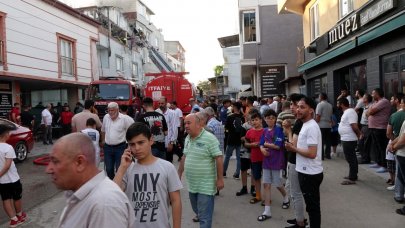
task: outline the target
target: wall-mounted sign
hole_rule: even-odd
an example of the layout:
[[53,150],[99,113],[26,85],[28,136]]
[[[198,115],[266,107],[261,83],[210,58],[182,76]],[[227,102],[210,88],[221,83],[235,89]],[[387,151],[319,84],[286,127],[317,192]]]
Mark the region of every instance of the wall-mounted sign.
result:
[[386,12],[387,12],[392,9],[396,6],[396,1],[394,0],[378,0],[380,1],[376,1],[373,3],[367,8],[360,13],[360,25],[363,26],[368,23],[375,19]]
[[259,70],[261,78],[261,97],[266,98],[274,96],[285,93],[285,89],[284,85],[279,83],[281,80],[285,79],[285,68],[284,64],[279,66],[272,66],[260,67]]
[[10,112],[12,108],[12,94],[0,93],[0,118],[3,118],[8,119],[8,115]]
[[328,32],[328,42],[329,46],[333,45],[335,43],[340,41],[344,39],[349,35],[351,34],[359,28],[358,23],[358,19],[357,14],[353,14],[345,20],[339,23],[338,25]]
[[12,90],[12,83],[7,81],[0,81],[0,91],[2,91],[11,92]]

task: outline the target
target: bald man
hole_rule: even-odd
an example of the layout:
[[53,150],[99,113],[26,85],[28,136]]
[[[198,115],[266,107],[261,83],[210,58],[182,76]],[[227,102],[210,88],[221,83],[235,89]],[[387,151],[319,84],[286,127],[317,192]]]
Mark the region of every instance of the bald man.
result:
[[219,143],[216,137],[204,129],[205,123],[197,114],[188,114],[185,119],[185,128],[188,135],[185,140],[184,154],[180,163],[178,172],[180,179],[184,170],[188,186],[189,196],[193,211],[198,216],[192,220],[195,221],[200,221],[200,227],[211,227],[214,208],[214,196],[218,190],[221,190],[224,186],[223,175],[223,158],[222,153],[219,149]]
[[63,137],[56,142],[51,151],[50,156],[51,160],[45,171],[52,176],[52,181],[58,189],[66,190],[67,204],[64,209],[61,216],[58,227],[73,227],[77,228],[94,227],[100,228],[104,227],[125,228],[133,227],[135,220],[133,210],[127,198],[120,188],[105,175],[104,172],[98,170],[95,161],[95,150],[91,139],[86,135],[82,133],[73,133]]

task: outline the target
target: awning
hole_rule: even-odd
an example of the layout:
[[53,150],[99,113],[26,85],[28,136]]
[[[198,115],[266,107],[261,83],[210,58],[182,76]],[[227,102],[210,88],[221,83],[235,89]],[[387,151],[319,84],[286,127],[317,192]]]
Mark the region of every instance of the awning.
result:
[[301,75],[297,75],[299,76],[295,76],[289,77],[285,79],[280,81],[279,83],[288,83],[294,80],[299,80],[303,79],[303,76]]

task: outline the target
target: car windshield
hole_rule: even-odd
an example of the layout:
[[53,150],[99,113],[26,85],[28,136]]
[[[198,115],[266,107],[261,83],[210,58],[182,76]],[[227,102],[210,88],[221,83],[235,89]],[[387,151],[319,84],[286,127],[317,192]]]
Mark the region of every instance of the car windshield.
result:
[[91,86],[90,91],[90,99],[97,100],[128,100],[130,94],[129,85],[125,84],[99,84]]

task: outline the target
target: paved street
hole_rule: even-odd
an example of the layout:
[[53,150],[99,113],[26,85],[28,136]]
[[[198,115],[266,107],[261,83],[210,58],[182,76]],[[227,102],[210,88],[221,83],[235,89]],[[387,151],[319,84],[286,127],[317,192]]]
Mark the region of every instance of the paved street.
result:
[[[387,191],[385,181],[387,174],[378,175],[366,166],[361,166],[359,175],[360,179],[356,185],[348,186],[339,185],[347,171],[347,163],[341,158],[324,161],[325,175],[321,188],[322,227],[339,227],[354,228],[365,227],[369,228],[390,227],[402,227],[405,222],[405,217],[397,215],[395,211],[400,205],[394,202],[392,192]],[[293,212],[292,208],[284,211],[281,207],[282,200],[279,191],[273,190],[272,218],[261,223],[256,220],[258,215],[262,212],[263,208],[260,204],[253,205],[249,204],[250,195],[236,197],[235,193],[240,187],[240,181],[228,177],[225,181],[225,188],[216,199],[213,227],[284,227],[286,219],[292,218]],[[63,193],[55,189],[49,178],[44,172],[44,167],[34,165],[31,157],[22,164],[17,164],[24,186],[24,193],[23,197],[24,206],[28,212],[30,219],[23,227],[39,228],[44,227],[55,227],[64,205]],[[181,192],[183,203],[182,227],[198,228],[198,224],[191,222],[193,215],[185,188]],[[37,155],[49,151],[50,146],[44,146],[37,143],[35,149],[31,155]],[[7,227],[5,214],[1,211],[1,227]],[[229,177],[235,168],[235,161],[231,160],[228,172]]]

